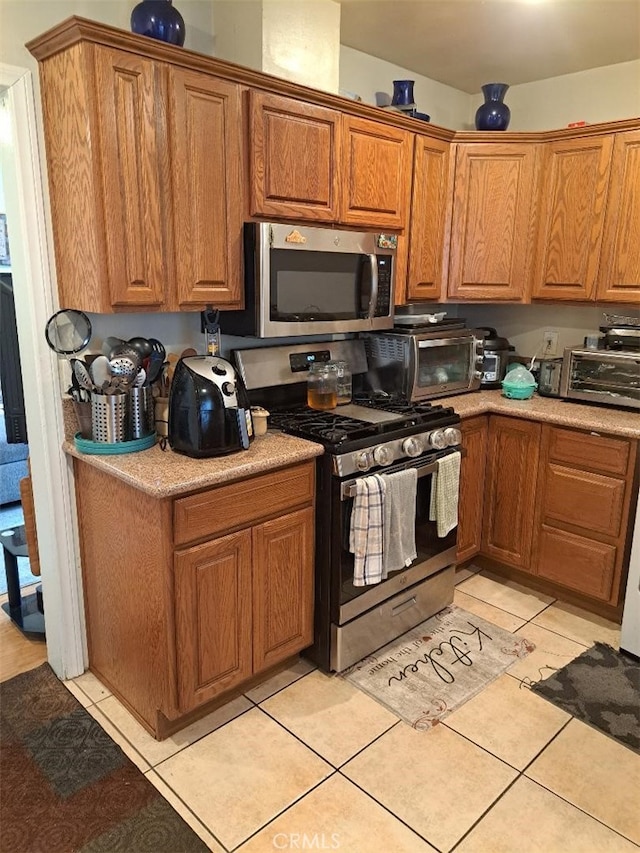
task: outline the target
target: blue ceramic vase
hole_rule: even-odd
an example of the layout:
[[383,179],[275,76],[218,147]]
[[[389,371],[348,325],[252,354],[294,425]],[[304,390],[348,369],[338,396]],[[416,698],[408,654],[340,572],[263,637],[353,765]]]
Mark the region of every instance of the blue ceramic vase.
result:
[[131,15],[131,28],[132,32],[160,40],[178,46],[183,46],[185,38],[185,25],[183,17],[178,10],[173,7],[172,0],[143,0],[133,8]]
[[509,124],[511,114],[508,106],[503,103],[503,99],[510,85],[502,83],[492,83],[481,86],[485,101],[478,109],[475,116],[475,126],[477,130],[506,130]]
[[407,106],[414,105],[414,96],[413,89],[415,80],[397,80],[392,82],[394,89],[391,103],[394,106],[402,107]]

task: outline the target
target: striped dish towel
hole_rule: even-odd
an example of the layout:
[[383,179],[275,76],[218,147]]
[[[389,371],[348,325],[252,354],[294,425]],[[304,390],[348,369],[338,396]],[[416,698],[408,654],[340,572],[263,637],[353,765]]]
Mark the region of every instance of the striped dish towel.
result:
[[379,474],[356,479],[356,492],[351,515],[349,549],[354,555],[354,573],[353,582],[354,586],[364,586],[378,583],[387,577],[383,562],[383,540],[385,484],[383,479]]
[[445,537],[458,523],[459,476],[460,472],[461,454],[456,451],[447,456],[437,460],[437,471],[433,478],[429,514],[429,520],[437,522],[437,535],[441,538]]

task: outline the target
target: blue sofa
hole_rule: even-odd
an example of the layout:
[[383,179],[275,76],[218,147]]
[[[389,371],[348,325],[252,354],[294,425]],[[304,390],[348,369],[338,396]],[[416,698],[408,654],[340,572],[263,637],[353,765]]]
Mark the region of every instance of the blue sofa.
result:
[[28,444],[7,444],[4,417],[0,410],[0,505],[20,501],[19,481],[28,475],[28,468],[27,461],[29,449]]

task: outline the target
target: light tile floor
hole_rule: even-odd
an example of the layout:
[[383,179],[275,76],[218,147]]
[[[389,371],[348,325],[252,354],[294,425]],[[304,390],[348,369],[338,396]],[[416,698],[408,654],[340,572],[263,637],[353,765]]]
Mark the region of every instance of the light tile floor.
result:
[[415,731],[350,684],[317,671],[304,659],[165,741],[157,743],[89,672],[67,686],[214,852],[259,853],[278,850],[336,850],[351,853],[450,853],[623,853],[640,850],[640,756],[528,691],[527,684],[548,676],[598,640],[618,646],[619,626],[485,572],[466,577],[457,588],[454,603],[532,641],[537,649],[429,732]]

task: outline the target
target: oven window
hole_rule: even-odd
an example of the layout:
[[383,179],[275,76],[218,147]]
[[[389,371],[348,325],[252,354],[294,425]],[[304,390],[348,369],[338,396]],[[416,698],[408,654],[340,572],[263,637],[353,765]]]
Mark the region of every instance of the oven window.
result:
[[[441,538],[437,536],[436,523],[429,520],[430,495],[433,478],[430,474],[417,479],[416,512],[416,546],[417,556],[410,568],[428,560],[456,545],[457,530],[455,528],[445,537]],[[349,532],[354,500],[350,498],[341,503],[341,531],[340,606],[371,590],[372,586],[353,586],[353,556],[349,551]],[[390,578],[399,575],[401,571],[388,574]]]
[[419,348],[418,355],[417,386],[421,388],[427,388],[445,383],[461,383],[466,386],[468,382],[470,358],[470,348],[473,344],[471,340],[465,342]]
[[571,380],[571,388],[583,392],[594,393],[594,400],[596,395],[606,395],[614,399],[621,396],[640,402],[640,371],[635,360],[628,359],[612,360],[583,358],[585,359],[574,359],[572,363]]
[[368,297],[370,286],[362,286],[363,278],[369,278],[367,256],[359,254],[272,249],[270,253],[271,273],[270,315],[272,321],[291,322],[318,320],[342,320],[357,319],[367,316],[368,304],[362,304],[362,300]]

